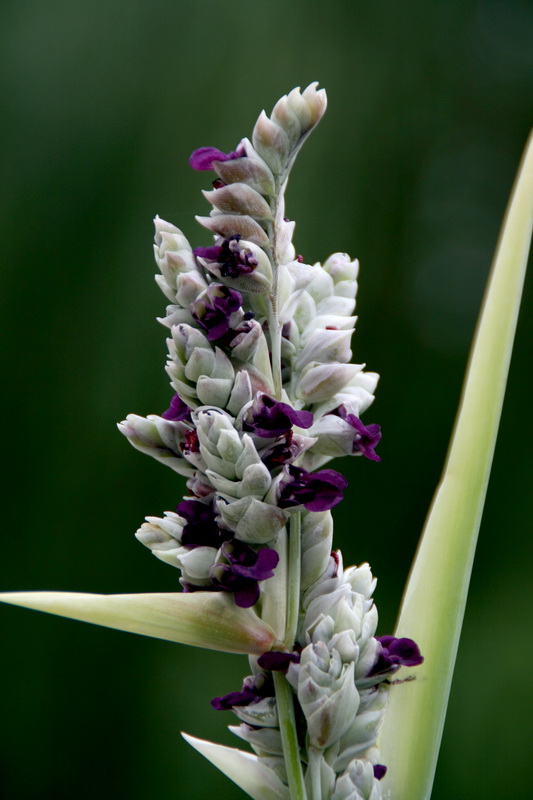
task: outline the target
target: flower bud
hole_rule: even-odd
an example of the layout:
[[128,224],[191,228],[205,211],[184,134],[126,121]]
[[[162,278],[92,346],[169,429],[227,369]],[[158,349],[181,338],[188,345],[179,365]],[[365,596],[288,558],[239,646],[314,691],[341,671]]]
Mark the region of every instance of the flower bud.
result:
[[347,253],[334,253],[323,263],[323,269],[332,277],[335,284],[344,281],[356,281],[359,270],[359,261],[356,259],[352,261]]
[[329,399],[347,385],[351,379],[361,371],[363,365],[334,363],[330,364],[321,364],[317,362],[311,362],[304,367],[296,389],[296,395],[307,403],[315,403]]
[[299,371],[303,369],[309,363],[318,362],[322,363],[339,362],[345,364],[349,362],[352,356],[350,345],[352,334],[352,330],[328,330],[320,329],[315,331],[307,337],[307,340],[295,364],[295,369]]
[[247,370],[240,369],[236,374],[233,387],[226,408],[230,414],[237,416],[244,406],[252,400],[252,390],[250,378]]
[[183,580],[187,583],[192,583],[198,586],[208,586],[210,583],[209,574],[211,568],[215,562],[217,555],[217,549],[207,546],[192,547],[192,549],[183,547],[176,556],[178,564],[183,574]]
[[217,189],[203,192],[205,198],[219,211],[225,214],[229,214],[248,215],[256,220],[271,220],[272,218],[270,206],[262,196],[256,190],[244,183],[232,183]]
[[130,413],[126,419],[117,425],[118,429],[130,442],[138,450],[151,456],[185,477],[190,477],[194,476],[194,470],[179,453],[180,433],[189,427],[179,422],[168,421],[154,415],[148,418],[144,418]]
[[293,89],[287,97],[288,103],[297,116],[302,130],[302,135],[311,130],[320,120],[326,111],[327,103],[327,97],[324,89],[317,90],[318,82],[312,82],[301,94],[299,88]]
[[243,721],[251,725],[269,728],[279,728],[279,723],[275,697],[266,697],[257,702],[244,706],[235,706],[233,709],[234,713]]
[[339,773],[346,769],[351,761],[364,755],[376,742],[380,724],[387,704],[388,688],[382,687],[360,691],[360,704],[357,715],[349,728],[340,740],[339,745],[339,754],[334,763],[335,770]]
[[250,215],[228,214],[214,212],[212,216],[206,217],[200,216],[196,216],[196,220],[204,227],[225,239],[229,239],[233,236],[237,235],[244,239],[261,246],[269,244],[268,236],[261,226]]
[[274,177],[270,169],[262,158],[256,152],[248,139],[243,139],[242,144],[246,156],[224,162],[214,162],[213,167],[218,175],[226,184],[245,183],[263,195],[274,196],[276,192]]
[[380,800],[381,794],[379,782],[374,776],[374,769],[372,763],[366,759],[358,759],[351,762],[346,771],[337,779],[334,791],[331,796],[331,800]]
[[216,505],[224,526],[232,530],[238,539],[253,544],[264,544],[276,538],[279,532],[284,526],[289,514],[276,506],[262,502],[255,497],[243,497],[242,499],[229,503],[219,500]]
[[242,723],[238,726],[227,726],[232,733],[250,744],[254,751],[260,756],[270,755],[281,756],[284,754],[280,731],[276,728],[259,728],[255,727],[251,724]]
[[155,227],[155,238],[154,253],[156,262],[162,274],[156,277],[158,284],[167,297],[174,303],[176,299],[176,293],[180,276],[187,273],[197,273],[198,269],[189,243],[186,238],[178,228],[156,216],[154,221]]
[[255,151],[264,159],[275,175],[283,172],[286,167],[291,150],[291,144],[288,136],[281,126],[267,117],[266,113],[262,111],[255,125],[252,137],[252,141]]
[[299,701],[307,721],[309,740],[312,746],[325,749],[335,742],[346,732],[357,712],[359,701],[359,696],[353,679],[354,663],[343,664],[339,654],[334,650],[330,653],[323,642],[307,645],[302,652],[300,665],[289,666],[288,678],[293,685],[297,673],[297,691]]
[[301,585],[302,592],[313,584],[324,572],[328,564],[332,547],[333,527],[333,521],[330,511],[318,512],[311,512],[303,511],[302,516],[302,552]]

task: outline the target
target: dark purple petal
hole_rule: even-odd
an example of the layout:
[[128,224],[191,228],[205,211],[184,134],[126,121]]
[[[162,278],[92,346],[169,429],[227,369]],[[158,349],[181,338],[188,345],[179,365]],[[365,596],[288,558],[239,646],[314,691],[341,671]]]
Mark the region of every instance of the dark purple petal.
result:
[[184,500],[176,507],[176,512],[187,520],[187,524],[183,528],[181,536],[181,543],[188,547],[209,546],[218,548],[233,535],[231,531],[220,529],[215,519],[214,501],[205,504],[199,500]]
[[376,662],[370,671],[369,676],[382,674],[395,671],[401,666],[416,666],[422,663],[424,660],[417,645],[412,639],[406,638],[398,638],[388,635],[381,637],[376,637],[381,646],[381,651]]
[[286,508],[302,505],[309,511],[323,511],[328,510],[340,503],[343,498],[343,492],[347,485],[346,479],[339,473],[330,469],[309,473],[299,467],[287,466],[286,471],[290,481],[280,483],[282,487],[278,502],[279,507]]
[[213,245],[208,247],[198,247],[194,248],[193,252],[195,256],[207,259],[213,261],[217,261],[222,251],[222,247],[218,245]]
[[264,548],[258,552],[254,565],[247,566],[236,563],[231,566],[234,574],[246,578],[250,578],[256,581],[261,581],[273,577],[274,570],[279,561],[279,555],[276,550],[269,548]]
[[259,674],[253,677],[246,678],[243,683],[241,692],[232,692],[221,697],[214,698],[211,702],[212,707],[216,710],[231,710],[233,706],[246,706],[254,703],[266,697],[273,696],[274,690],[271,677],[264,674]]
[[213,161],[219,161],[224,162],[244,156],[244,148],[240,146],[237,150],[227,154],[213,147],[202,147],[194,150],[189,159],[189,163],[192,168],[199,171],[205,171],[213,169]]
[[235,691],[221,697],[217,697],[212,700],[211,703],[212,708],[216,710],[230,710],[235,706],[246,706],[260,698],[255,690],[247,687],[240,691]]
[[271,671],[286,671],[291,663],[300,663],[300,654],[278,651],[269,651],[260,656],[257,661],[259,666],[263,669]]
[[217,263],[222,277],[238,278],[239,276],[253,272],[258,265],[258,261],[251,251],[246,249],[240,249],[239,244],[241,236],[237,234],[227,239],[222,241],[220,245],[216,245],[208,248],[198,247],[193,250],[194,255]]
[[292,431],[288,431],[284,436],[283,440],[262,452],[261,459],[270,472],[282,466],[296,457],[300,453],[300,448],[297,443],[293,441],[293,436]]
[[276,400],[268,395],[262,394],[257,397],[248,411],[243,423],[243,429],[263,438],[274,438],[286,434],[294,425],[308,429],[313,423],[313,414],[308,411],[297,411],[287,404]]
[[207,338],[211,341],[217,341],[224,337],[230,327],[230,316],[242,306],[242,294],[223,285],[214,283],[210,285],[206,291],[195,301],[190,306],[191,314],[207,332]]
[[252,580],[245,584],[243,579],[242,586],[234,591],[235,605],[242,608],[250,608],[258,601],[260,594],[258,583],[256,581]]
[[416,643],[411,638],[399,638],[388,645],[388,649],[389,657],[397,659],[400,664],[404,666],[416,666],[422,663],[424,660]]
[[382,438],[381,427],[377,424],[371,424],[366,427],[355,414],[349,413],[344,405],[340,405],[333,413],[339,416],[354,428],[355,433],[353,444],[353,453],[359,452],[368,459],[379,462],[381,459],[375,452],[375,448]]
[[377,780],[381,780],[383,778],[387,771],[387,767],[383,765],[379,764],[375,764],[373,767],[374,776]]
[[172,399],[169,408],[161,414],[162,418],[173,421],[189,421],[191,418],[191,410],[188,405],[184,403],[177,393],[176,393]]
[[278,552],[270,548],[264,548],[258,552],[246,544],[236,539],[232,539],[223,544],[222,553],[230,564],[218,563],[212,566],[210,570],[210,578],[213,585],[221,590],[235,593],[235,604],[244,608],[250,607],[256,603],[260,596],[259,582],[272,577],[274,573],[273,571],[279,560]]

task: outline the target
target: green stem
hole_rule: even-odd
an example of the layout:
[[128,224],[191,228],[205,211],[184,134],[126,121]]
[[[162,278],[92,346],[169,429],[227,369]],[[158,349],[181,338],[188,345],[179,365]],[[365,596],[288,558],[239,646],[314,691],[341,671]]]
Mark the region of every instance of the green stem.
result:
[[301,512],[296,512],[291,516],[290,523],[288,569],[287,604],[287,611],[285,637],[285,644],[288,650],[292,650],[296,639],[299,618],[300,596],[301,562]]
[[291,800],[307,800],[307,795],[305,787],[302,766],[300,758],[300,748],[298,743],[295,720],[293,692],[284,674],[274,671],[273,673],[279,722]]

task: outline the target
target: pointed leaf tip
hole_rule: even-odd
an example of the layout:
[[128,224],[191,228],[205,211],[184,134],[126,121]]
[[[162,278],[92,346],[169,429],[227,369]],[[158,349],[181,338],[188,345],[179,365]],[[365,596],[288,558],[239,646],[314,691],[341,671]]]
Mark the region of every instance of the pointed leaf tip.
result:
[[257,756],[237,749],[217,744],[191,736],[182,732],[183,738],[202,755],[236,784],[254,800],[290,800],[289,788],[284,785],[274,771],[261,762]]
[[221,592],[130,594],[108,595],[45,591],[41,592],[17,592],[0,594],[0,602],[50,613],[69,618],[166,640],[219,651],[242,654],[259,654],[271,649],[276,639],[274,631],[251,610],[237,607],[232,596]]

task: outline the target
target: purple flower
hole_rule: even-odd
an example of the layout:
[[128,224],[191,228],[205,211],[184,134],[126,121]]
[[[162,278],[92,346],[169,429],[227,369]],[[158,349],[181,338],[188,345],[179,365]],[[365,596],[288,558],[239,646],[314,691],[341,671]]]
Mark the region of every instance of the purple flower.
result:
[[226,529],[220,529],[215,519],[214,501],[207,503],[196,500],[185,499],[177,505],[176,511],[180,516],[185,518],[187,522],[182,531],[181,538],[182,545],[192,548],[203,546],[208,546],[218,548],[233,535]]
[[198,247],[193,250],[195,256],[211,261],[216,262],[219,266],[221,277],[237,278],[242,275],[251,273],[258,266],[258,261],[250,250],[239,249],[240,234],[236,234],[228,239],[222,241],[221,245],[215,245],[208,247]]
[[243,421],[243,430],[253,433],[260,437],[267,438],[274,438],[287,433],[295,425],[308,429],[313,423],[313,414],[308,411],[297,411],[287,404],[276,400],[265,394],[258,394]]
[[213,162],[218,161],[223,162],[243,157],[245,154],[244,147],[240,146],[236,150],[227,154],[213,147],[202,147],[194,150],[189,159],[189,163],[192,168],[199,171],[205,171],[213,169]]
[[381,780],[383,778],[387,771],[387,767],[383,765],[379,764],[374,764],[373,767],[374,776],[377,780]]
[[288,431],[284,436],[281,442],[274,445],[261,452],[261,460],[271,472],[296,458],[300,453],[302,449],[298,442],[294,440],[292,431]]
[[353,453],[359,452],[368,459],[379,462],[381,459],[375,452],[375,448],[382,437],[380,426],[377,424],[371,424],[366,427],[355,414],[349,413],[345,406],[341,405],[332,412],[339,416],[354,428],[355,433],[353,443]]
[[212,708],[216,710],[230,710],[235,706],[246,706],[254,703],[268,696],[273,696],[274,692],[271,677],[260,674],[253,677],[245,678],[241,691],[232,692],[226,695],[214,698],[211,702]]
[[262,669],[270,671],[286,671],[291,663],[300,663],[300,655],[297,651],[292,653],[279,651],[270,651],[263,654],[258,658],[257,663]]
[[230,327],[230,316],[242,306],[242,294],[221,284],[213,283],[208,288],[197,300],[190,305],[190,310],[193,317],[207,332],[207,338],[211,341],[216,341],[224,337]]
[[421,664],[424,660],[417,645],[412,639],[406,638],[397,638],[391,635],[380,637],[376,637],[381,646],[381,651],[376,662],[369,673],[370,676],[396,671],[401,666],[415,666]]
[[161,414],[161,417],[167,420],[176,421],[191,421],[191,409],[182,400],[176,392],[172,400],[169,408]]
[[234,592],[236,605],[243,608],[247,608],[253,606],[259,598],[260,592],[258,583],[272,577],[279,560],[279,555],[274,549],[266,548],[257,551],[239,540],[234,539],[225,543],[221,551],[230,564],[215,564],[210,570],[210,578],[215,587],[220,590]]
[[289,480],[280,482],[282,487],[278,502],[279,508],[289,508],[300,505],[311,511],[323,511],[328,510],[340,503],[343,498],[343,491],[347,485],[347,480],[339,473],[331,469],[327,469],[309,473],[304,469],[291,465],[285,468]]

